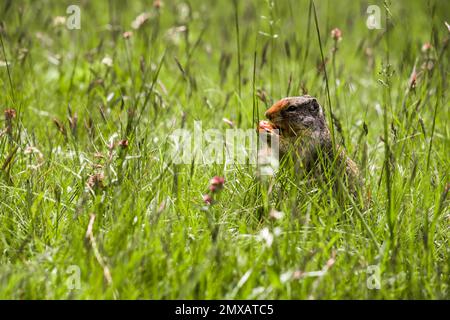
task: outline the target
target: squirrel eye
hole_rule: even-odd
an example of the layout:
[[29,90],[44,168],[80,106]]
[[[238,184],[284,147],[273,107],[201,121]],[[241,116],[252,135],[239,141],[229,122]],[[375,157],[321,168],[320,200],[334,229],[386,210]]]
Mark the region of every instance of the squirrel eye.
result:
[[294,105],[292,105],[288,107],[287,111],[292,111],[296,110],[296,106]]

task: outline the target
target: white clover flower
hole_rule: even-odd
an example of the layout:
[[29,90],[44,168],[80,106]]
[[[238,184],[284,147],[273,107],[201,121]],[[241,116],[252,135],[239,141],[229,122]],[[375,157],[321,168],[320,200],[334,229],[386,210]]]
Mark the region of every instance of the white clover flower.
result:
[[258,237],[260,241],[265,241],[266,245],[269,247],[272,245],[274,237],[272,233],[271,233],[267,227],[264,227],[260,232]]
[[272,218],[276,220],[279,220],[283,218],[284,217],[284,213],[282,211],[278,211],[274,209],[272,209],[269,215]]
[[56,26],[61,26],[66,24],[66,17],[64,16],[57,16],[53,18],[53,26],[58,27]]
[[107,66],[108,67],[112,67],[113,62],[112,58],[108,57],[110,56],[106,56],[102,59],[101,63]]

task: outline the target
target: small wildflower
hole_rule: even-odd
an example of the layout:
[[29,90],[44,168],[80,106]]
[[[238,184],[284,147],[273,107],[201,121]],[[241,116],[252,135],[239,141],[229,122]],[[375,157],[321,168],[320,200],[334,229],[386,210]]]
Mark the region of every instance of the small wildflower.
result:
[[120,140],[118,143],[118,145],[122,147],[123,148],[127,148],[129,144],[128,140],[126,139],[122,139],[124,140]]
[[132,31],[127,31],[123,33],[123,37],[126,39],[128,39],[132,37],[133,33]]
[[66,24],[66,17],[64,16],[57,16],[53,18],[53,25],[54,27],[61,26]]
[[134,29],[138,29],[140,28],[150,19],[151,15],[150,13],[146,12],[144,12],[136,17],[134,21],[132,22],[131,27]]
[[14,109],[6,109],[4,112],[5,117],[5,121],[7,121],[7,122],[15,118],[16,116],[16,110]]
[[97,173],[90,176],[89,177],[87,181],[87,183],[88,187],[94,190],[104,189],[104,177],[103,173]]
[[428,42],[427,42],[423,44],[422,47],[422,52],[425,53],[429,52],[433,48],[431,44]]
[[213,200],[211,196],[207,194],[203,195],[203,201],[206,203],[204,204],[211,205]]
[[266,245],[269,247],[272,245],[274,237],[272,233],[270,233],[269,229],[266,227],[260,231],[258,238],[262,241],[265,241]]
[[269,215],[270,217],[271,218],[275,220],[279,220],[283,218],[284,214],[283,212],[275,210],[276,209],[272,209]]
[[108,67],[112,67],[113,63],[112,57],[111,59],[109,56],[105,56],[102,60],[101,63],[107,66]]
[[336,41],[341,41],[342,39],[342,32],[339,28],[335,28],[333,29],[332,29],[331,33],[331,37]]
[[203,201],[209,205],[213,202],[213,198],[212,195],[218,191],[223,188],[224,181],[225,181],[223,177],[215,176],[210,180],[210,182],[209,189],[211,193],[211,195],[207,194],[203,195]]
[[215,191],[222,188],[224,184],[225,181],[223,177],[215,176],[210,181],[210,186],[214,186],[215,187],[214,191]]

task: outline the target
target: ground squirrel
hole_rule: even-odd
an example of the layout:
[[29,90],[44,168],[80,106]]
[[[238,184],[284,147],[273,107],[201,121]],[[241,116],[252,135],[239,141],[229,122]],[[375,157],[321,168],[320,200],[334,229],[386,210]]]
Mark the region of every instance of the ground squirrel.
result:
[[347,155],[344,148],[337,144],[335,148],[337,154],[336,158],[334,155],[330,131],[327,125],[323,110],[316,98],[307,95],[302,96],[283,98],[277,102],[266,111],[265,115],[271,122],[262,120],[259,124],[259,132],[263,131],[275,134],[273,130],[278,128],[280,158],[290,153],[304,169],[307,174],[311,173],[315,178],[324,179],[326,167],[331,168],[334,163],[335,173],[342,173],[342,174],[349,190],[352,194],[356,194],[358,188],[361,184],[359,171],[357,165]]

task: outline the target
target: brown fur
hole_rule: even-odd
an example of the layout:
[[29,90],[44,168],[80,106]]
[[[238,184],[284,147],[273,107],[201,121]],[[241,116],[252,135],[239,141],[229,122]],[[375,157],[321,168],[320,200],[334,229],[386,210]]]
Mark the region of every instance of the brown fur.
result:
[[359,170],[356,164],[347,155],[344,148],[338,144],[336,147],[336,157],[332,146],[331,137],[322,108],[315,98],[308,95],[304,96],[283,98],[267,110],[265,114],[270,121],[274,128],[279,129],[280,133],[280,157],[290,153],[299,161],[307,174],[311,173],[317,179],[324,180],[325,176],[325,169],[333,167],[335,169],[334,174],[342,174],[343,179],[351,193],[356,194],[357,187],[361,185]]

